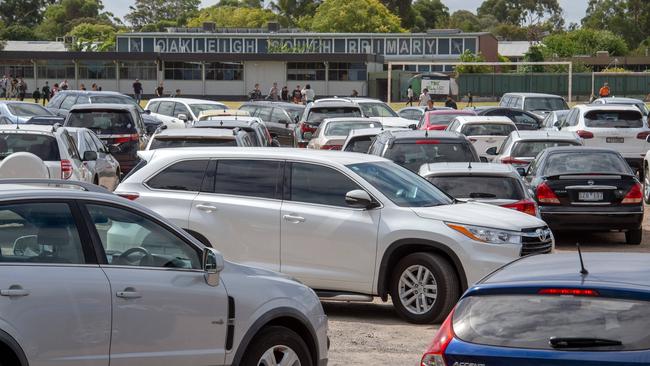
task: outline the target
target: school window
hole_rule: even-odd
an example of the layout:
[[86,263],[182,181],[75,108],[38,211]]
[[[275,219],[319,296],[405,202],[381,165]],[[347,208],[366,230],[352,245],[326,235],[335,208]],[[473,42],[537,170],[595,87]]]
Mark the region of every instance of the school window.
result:
[[170,80],[202,80],[202,64],[199,62],[165,62],[165,79]]
[[4,64],[0,64],[0,72],[3,75],[18,77],[29,78],[34,78],[34,70],[33,66],[31,62],[23,62],[17,61],[15,62],[11,62]]
[[417,71],[417,65],[404,65],[405,67],[405,71],[411,71],[413,72]]
[[243,80],[243,63],[239,62],[212,62],[206,64],[206,80],[216,80],[235,81],[239,81]]
[[157,80],[157,76],[156,71],[157,66],[155,62],[120,62],[120,79],[133,80],[137,79],[144,80]]
[[366,65],[363,63],[329,63],[329,80],[336,81],[362,81],[367,79],[367,74]]
[[287,65],[287,80],[298,81],[325,81],[325,64],[317,62],[316,63],[300,62],[289,62]]
[[45,80],[51,79],[58,83],[60,81],[68,79],[75,79],[75,64],[71,61],[40,61],[37,66],[38,79]]
[[116,79],[116,69],[115,64],[111,61],[80,61],[78,67],[79,75],[79,79],[87,79],[91,80],[100,79]]

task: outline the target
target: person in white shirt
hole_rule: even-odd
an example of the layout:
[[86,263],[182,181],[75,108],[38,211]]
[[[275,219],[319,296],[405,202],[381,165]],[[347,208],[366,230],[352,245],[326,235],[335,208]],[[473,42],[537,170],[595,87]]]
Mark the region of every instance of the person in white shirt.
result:
[[406,105],[410,105],[411,106],[413,105],[414,93],[411,85],[410,84],[407,90],[407,100]]
[[307,104],[314,101],[315,97],[315,93],[313,89],[312,90],[310,84],[307,84],[301,93],[303,98],[303,104]]
[[419,98],[419,106],[426,106],[428,105],[428,101],[432,99],[431,98],[429,94],[428,89],[424,88]]
[[277,82],[274,82],[272,86],[266,99],[268,100],[277,101],[280,99],[279,96],[279,92],[277,84]]

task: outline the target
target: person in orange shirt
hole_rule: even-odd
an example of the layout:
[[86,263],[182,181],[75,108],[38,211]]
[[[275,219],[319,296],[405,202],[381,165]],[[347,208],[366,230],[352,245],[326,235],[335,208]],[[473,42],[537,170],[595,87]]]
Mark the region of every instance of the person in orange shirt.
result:
[[611,90],[608,84],[608,82],[605,82],[599,91],[599,95],[601,98],[605,98],[610,96],[611,92]]

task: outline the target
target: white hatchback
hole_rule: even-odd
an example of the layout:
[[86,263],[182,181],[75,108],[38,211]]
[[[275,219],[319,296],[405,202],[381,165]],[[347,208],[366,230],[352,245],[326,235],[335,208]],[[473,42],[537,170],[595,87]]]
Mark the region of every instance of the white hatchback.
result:
[[228,108],[226,105],[218,102],[207,100],[184,98],[157,98],[149,101],[144,110],[151,110],[151,115],[157,117],[166,125],[170,128],[183,128],[199,120],[199,116],[201,112],[213,110],[218,110],[222,111]]
[[474,116],[458,116],[450,122],[446,130],[460,133],[466,136],[472,143],[480,157],[485,157],[488,149],[501,146],[503,142],[512,132],[517,130],[516,124],[506,117]]

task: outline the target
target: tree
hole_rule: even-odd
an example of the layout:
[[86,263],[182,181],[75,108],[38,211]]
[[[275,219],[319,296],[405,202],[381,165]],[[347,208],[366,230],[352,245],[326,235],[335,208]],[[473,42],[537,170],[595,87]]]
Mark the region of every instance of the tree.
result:
[[517,25],[502,23],[489,30],[491,33],[497,37],[506,41],[524,41],[528,39],[528,29],[524,28]]
[[289,25],[297,25],[304,16],[306,14],[314,14],[320,4],[320,0],[316,1],[312,0],[278,0],[270,3],[270,7],[281,16],[284,17]]
[[36,33],[41,35],[42,38],[49,39],[55,39],[64,35],[71,31],[74,26],[83,23],[105,24],[112,25],[112,14],[103,11],[104,8],[101,0],[60,0],[57,2],[48,6],[45,12],[43,21],[36,29]]
[[37,40],[38,38],[35,34],[33,28],[22,25],[15,24],[4,28],[0,32],[0,39],[7,40],[28,41],[33,40]]
[[97,24],[83,23],[74,27],[67,35],[72,37],[75,39],[71,47],[72,50],[77,51],[110,51],[115,49],[115,42],[116,30],[113,26],[102,24]]
[[45,9],[46,0],[4,0],[0,2],[0,19],[6,26],[19,25],[29,27],[33,27],[40,23],[43,17],[43,13]]
[[[541,46],[533,45],[529,49],[524,55],[524,62],[543,62],[545,59],[545,57]],[[531,66],[524,66],[526,72],[532,71],[537,73],[544,72],[544,67],[539,65],[535,65]]]
[[558,0],[485,0],[477,10],[477,16],[494,15],[499,22],[523,26],[538,25],[544,23],[551,23],[557,29],[562,28],[564,21],[562,15],[563,12]]
[[563,58],[572,57],[578,55],[587,55],[592,56],[598,51],[608,51],[611,56],[622,56],[628,54],[628,45],[622,37],[616,35],[609,31],[586,29],[580,29],[578,30],[555,34],[545,37],[543,43],[545,46],[543,51],[546,57],[557,58],[555,57]]
[[[457,75],[472,73],[488,73],[493,71],[492,66],[474,66],[460,65],[456,67],[455,71]],[[485,62],[486,60],[482,54],[475,54],[469,50],[465,50],[463,54],[460,55],[460,62]]]
[[448,27],[451,28],[459,29],[466,32],[477,32],[482,31],[479,25],[479,19],[475,14],[470,11],[464,10],[458,10],[451,14],[450,19],[449,17]]
[[608,30],[618,35],[621,35],[632,48],[636,48],[645,39],[650,36],[650,2],[642,0],[590,0],[588,6],[585,18],[581,19],[583,27],[598,30]]
[[175,21],[177,26],[182,26],[192,17],[196,16],[201,0],[135,0],[135,6],[129,6],[130,11],[124,18],[132,25],[135,30],[141,30],[144,26],[164,21]]
[[197,16],[188,20],[188,26],[193,27],[198,27],[205,22],[214,22],[219,27],[254,28],[259,28],[264,26],[271,21],[281,21],[280,16],[267,9],[244,7],[220,6],[212,6],[201,10]]
[[407,29],[413,27],[416,17],[416,13],[412,7],[412,0],[380,0],[391,12],[399,17],[401,21],[401,26]]
[[448,22],[449,16],[448,8],[439,0],[416,0],[413,5],[413,9],[415,13],[415,19],[412,31],[417,32],[423,32],[429,29],[439,28]]
[[314,16],[309,25],[310,30],[317,32],[364,33],[377,33],[400,32],[405,31],[400,26],[400,18],[394,14],[385,6],[377,0],[325,0],[318,8]]

